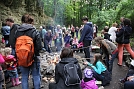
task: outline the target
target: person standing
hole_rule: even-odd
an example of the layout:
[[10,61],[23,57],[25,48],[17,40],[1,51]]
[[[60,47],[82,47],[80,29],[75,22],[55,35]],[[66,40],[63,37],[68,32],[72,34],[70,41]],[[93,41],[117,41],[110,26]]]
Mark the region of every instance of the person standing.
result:
[[109,29],[108,34],[110,34],[110,39],[113,41],[111,42],[115,42],[116,36],[117,27],[116,29],[117,23],[113,23],[111,28]]
[[[84,27],[82,31],[81,37],[79,41],[79,43],[83,42],[84,51],[85,55],[85,59],[86,58],[90,58],[90,48],[91,42],[93,38],[93,32],[92,23],[90,22],[88,22],[88,18],[87,17],[83,17],[82,20],[84,24]],[[90,61],[89,59],[87,60]]]
[[7,24],[3,22],[2,24],[1,33],[2,31],[2,36],[4,36],[5,44],[6,47],[9,47],[9,37],[10,31],[10,27],[6,25]]
[[[122,60],[123,60],[123,50],[125,48],[130,54],[132,56],[132,58],[134,58],[134,51],[131,49],[131,46],[130,46],[130,36],[132,32],[132,28],[130,27],[131,21],[130,20],[126,18],[123,21],[124,26],[120,29],[117,30],[116,37],[119,37],[122,36],[124,34],[124,40],[123,43],[118,43],[118,51],[119,51],[118,58],[119,58],[118,64],[119,66],[122,66]],[[125,34],[124,33],[125,33]]]
[[[20,68],[22,75],[22,89],[29,89],[28,79],[29,77],[30,72],[32,73],[34,88],[35,89],[40,89],[41,80],[40,71],[40,63],[39,56],[39,52],[42,48],[40,34],[35,28],[33,25],[34,19],[28,14],[24,14],[26,15],[23,15],[21,19],[22,23],[22,24],[18,29],[16,33],[15,38],[17,38],[24,35],[31,37],[33,39],[34,47],[34,58],[33,56],[34,62],[31,63],[33,64],[27,67],[20,66]],[[14,43],[16,41],[15,39]]]
[[6,23],[9,27],[10,25],[11,30],[10,28],[9,41],[9,45],[11,46],[12,50],[11,55],[14,55],[16,58],[15,49],[15,36],[14,36],[17,29],[18,29],[19,25],[18,24],[14,24],[14,22],[13,18],[10,17],[6,19]]
[[47,52],[51,53],[51,47],[50,49],[52,42],[52,40],[53,36],[51,30],[48,30],[46,34],[44,36],[44,48],[45,48]]

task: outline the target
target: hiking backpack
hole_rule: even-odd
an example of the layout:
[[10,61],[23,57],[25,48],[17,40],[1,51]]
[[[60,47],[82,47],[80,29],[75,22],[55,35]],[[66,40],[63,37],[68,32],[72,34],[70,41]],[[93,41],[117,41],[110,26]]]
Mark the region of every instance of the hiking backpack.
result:
[[74,63],[73,62],[66,64],[64,67],[64,81],[66,86],[74,85],[79,84],[80,84],[80,79],[78,73],[78,66]]
[[16,41],[15,50],[16,48],[16,53],[18,61],[19,66],[27,67],[31,65],[32,65],[32,64],[34,60],[33,61],[34,51],[34,46],[33,39],[31,37],[24,35],[19,37],[18,37]]

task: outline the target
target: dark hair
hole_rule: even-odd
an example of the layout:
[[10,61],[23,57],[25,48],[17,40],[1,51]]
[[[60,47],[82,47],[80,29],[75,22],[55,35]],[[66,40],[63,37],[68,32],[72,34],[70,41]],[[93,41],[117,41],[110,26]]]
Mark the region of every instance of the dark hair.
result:
[[13,18],[9,17],[6,19],[6,23],[8,21],[14,23],[14,22]]
[[108,26],[105,26],[104,29],[105,32],[108,32],[109,28]]
[[69,58],[73,57],[73,50],[69,48],[65,47],[62,49],[62,51],[60,56],[61,60],[63,58]]
[[127,18],[126,17],[123,21],[125,27],[127,25],[130,26],[131,25],[131,21]]
[[84,17],[80,20],[84,21],[88,21],[88,17]]
[[26,15],[23,15],[21,19],[22,23],[25,23],[32,24],[34,21],[33,17],[28,14],[24,14]]
[[102,58],[101,54],[97,53],[95,55],[95,60],[93,64],[95,66],[98,61],[101,61],[102,63]]
[[6,26],[6,23],[4,22],[2,22],[2,26]]

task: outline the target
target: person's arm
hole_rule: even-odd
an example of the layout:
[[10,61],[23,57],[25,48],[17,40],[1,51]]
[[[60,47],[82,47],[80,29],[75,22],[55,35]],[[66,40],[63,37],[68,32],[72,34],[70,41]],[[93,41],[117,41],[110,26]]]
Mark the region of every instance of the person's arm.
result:
[[60,77],[58,73],[58,66],[56,64],[55,71],[55,82],[58,83],[60,78]]
[[85,25],[82,31],[81,37],[79,41],[79,43],[83,41],[86,34],[86,32],[88,29],[89,28]]
[[82,73],[80,65],[78,63],[78,74],[81,81],[82,79]]
[[87,64],[92,67],[98,74],[101,74],[101,66],[102,64],[97,62],[96,65],[97,66],[94,66],[90,63]]

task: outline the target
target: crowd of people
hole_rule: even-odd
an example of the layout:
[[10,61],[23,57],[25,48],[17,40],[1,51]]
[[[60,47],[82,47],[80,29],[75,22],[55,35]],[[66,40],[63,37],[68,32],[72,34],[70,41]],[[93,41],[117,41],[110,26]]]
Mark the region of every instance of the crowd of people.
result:
[[[101,86],[109,85],[112,79],[112,75],[113,63],[116,58],[118,59],[118,66],[122,66],[123,57],[123,53],[124,47],[128,51],[133,59],[134,57],[134,52],[131,48],[130,43],[130,36],[132,32],[131,23],[129,19],[121,17],[121,23],[117,28],[117,23],[113,23],[111,29],[106,25],[101,32],[101,36],[98,35],[98,26],[89,21],[87,17],[83,17],[81,20],[83,24],[80,28],[77,26],[75,27],[72,25],[67,28],[65,26],[61,27],[59,24],[51,29],[48,29],[44,26],[40,26],[38,31],[34,25],[34,20],[32,16],[28,14],[24,14],[21,19],[22,25],[15,24],[13,18],[8,18],[3,22],[1,30],[2,34],[2,41],[5,45],[0,51],[0,89],[2,89],[2,83],[4,78],[12,82],[13,87],[17,86],[21,84],[23,89],[29,89],[29,84],[28,82],[30,73],[32,77],[34,89],[40,89],[41,82],[40,65],[40,56],[39,52],[42,50],[46,50],[48,53],[52,53],[52,46],[55,46],[56,52],[60,52],[60,63],[56,64],[55,71],[55,83],[49,83],[49,89],[99,89],[95,81],[101,81]],[[134,67],[131,65],[127,75],[125,78],[120,80],[120,82],[124,83],[124,89],[133,89],[134,87],[133,83],[134,79]],[[86,61],[85,60],[83,64],[88,66],[90,68],[85,68],[84,71],[81,69],[79,63],[77,59],[72,56],[75,51],[78,52],[84,52]],[[25,56],[33,55],[29,61],[32,63],[27,66],[23,66],[20,61],[19,52],[20,49],[23,56],[23,52],[25,57],[22,56],[22,58],[26,59]],[[100,53],[94,54],[94,59],[92,64],[91,60],[91,54],[90,56],[92,42],[94,39],[95,45],[100,47]],[[26,38],[21,40],[19,46],[16,44],[20,37],[24,36],[32,38],[28,40]],[[29,47],[33,48],[30,45],[31,40],[33,45],[34,54],[29,50],[24,48]],[[123,34],[123,42],[117,42],[116,39],[122,36]],[[2,69],[6,70],[5,75],[9,76],[8,78],[1,73],[3,73]],[[26,45],[21,48],[23,42],[27,42],[28,46]],[[21,73],[21,81],[20,83],[18,73]],[[31,54],[25,54],[26,52],[30,52]]]

